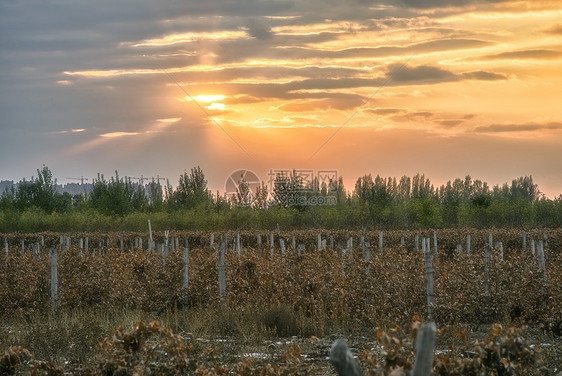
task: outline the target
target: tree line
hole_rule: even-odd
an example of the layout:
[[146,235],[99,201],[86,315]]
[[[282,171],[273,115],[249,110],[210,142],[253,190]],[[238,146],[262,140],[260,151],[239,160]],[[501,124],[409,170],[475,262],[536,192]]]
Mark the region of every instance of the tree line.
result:
[[[119,176],[118,172],[107,180],[102,174],[94,179],[91,191],[75,195],[56,192],[56,182],[49,168],[44,166],[31,180],[21,180],[16,188],[0,193],[0,231],[49,229],[49,218],[55,218],[61,223],[56,227],[74,226],[73,221],[83,221],[82,227],[95,226],[90,218],[94,217],[112,227],[112,223],[120,223],[122,228],[141,226],[141,218],[156,216],[169,228],[268,228],[279,225],[289,228],[362,228],[401,229],[449,227],[562,227],[562,194],[553,200],[545,197],[530,176],[519,177],[508,183],[491,187],[485,182],[470,177],[458,178],[436,187],[424,175],[404,176],[400,178],[365,175],[357,179],[353,191],[346,190],[341,177],[335,181],[319,182],[317,178],[307,181],[295,171],[275,176],[271,189],[264,183],[251,185],[241,177],[237,183],[236,190],[228,195],[210,191],[204,173],[199,166],[181,174],[176,189],[167,181],[164,186],[153,180],[145,187]],[[130,226],[134,218],[139,224]]]

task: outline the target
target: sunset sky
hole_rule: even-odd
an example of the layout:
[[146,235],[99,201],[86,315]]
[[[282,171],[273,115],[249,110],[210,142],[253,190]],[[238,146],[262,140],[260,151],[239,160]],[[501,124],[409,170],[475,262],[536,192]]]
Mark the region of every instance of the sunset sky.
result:
[[213,190],[221,189],[232,170],[249,169],[265,180],[268,169],[336,169],[350,191],[359,175],[368,174],[397,177],[424,173],[436,185],[467,174],[495,185],[529,174],[549,198],[562,193],[562,1],[386,0],[255,0],[145,1],[9,0],[0,3],[0,180],[28,178],[45,163],[61,183],[74,182],[65,177],[92,177],[99,172],[107,175],[164,176],[175,186],[181,173],[198,165],[203,169]]

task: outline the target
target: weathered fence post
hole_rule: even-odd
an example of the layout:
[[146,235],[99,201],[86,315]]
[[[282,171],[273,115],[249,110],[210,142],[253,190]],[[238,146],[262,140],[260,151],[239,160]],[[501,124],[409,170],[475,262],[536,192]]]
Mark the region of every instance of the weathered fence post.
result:
[[333,252],[334,248],[334,236],[332,235],[331,234],[329,238],[330,240],[330,250],[332,250]]
[[210,239],[210,247],[212,250],[214,243],[214,238],[215,236],[214,235],[216,234],[212,233],[211,232]]
[[329,358],[331,363],[339,376],[362,376],[363,373],[344,340],[342,338],[338,338],[333,344],[330,350]]
[[295,249],[296,247],[296,238],[293,234],[292,239],[292,248]]
[[382,254],[383,251],[383,231],[379,231],[379,249]]
[[412,376],[423,376],[430,375],[433,363],[436,328],[435,323],[431,322],[422,326],[418,331],[416,342],[416,356]]
[[428,317],[431,319],[433,316],[433,310],[432,306],[434,297],[433,269],[432,262],[431,249],[429,246],[429,238],[427,238],[427,244],[426,249],[424,253],[425,261],[426,287],[427,293],[427,303]]
[[150,251],[154,251],[155,245],[153,239],[152,232],[151,223],[150,219],[148,219],[149,237],[148,250]]
[[417,234],[416,233],[414,239],[415,245],[415,249],[416,251],[419,250],[419,235]]
[[285,242],[283,238],[280,238],[279,241],[280,242],[280,246],[281,254],[282,258],[284,258],[285,245]]
[[236,244],[237,252],[238,256],[240,256],[242,251],[241,250],[240,236],[239,232],[237,232],[236,237]]
[[539,271],[545,271],[545,261],[544,248],[544,244],[543,240],[539,240],[537,246],[538,265]]
[[471,247],[471,235],[469,234],[467,234],[466,239],[466,251],[467,255],[470,255]]
[[531,240],[531,251],[533,256],[535,256],[536,251],[535,250],[535,240]]
[[257,235],[257,242],[258,246],[261,246],[262,242],[261,234],[259,232]]
[[488,243],[490,247],[493,247],[493,237],[492,232],[489,232],[489,236]]
[[270,248],[270,253],[272,257],[274,254],[274,234],[272,233],[270,233],[270,242],[269,240]]
[[51,301],[53,305],[54,310],[57,311],[58,309],[58,265],[57,248],[50,248],[49,251],[50,273],[51,285]]
[[84,242],[85,242],[84,245],[84,250],[87,254],[89,248],[88,245],[88,236],[86,236]]
[[522,233],[522,248],[524,252],[526,248],[526,233],[524,230]]

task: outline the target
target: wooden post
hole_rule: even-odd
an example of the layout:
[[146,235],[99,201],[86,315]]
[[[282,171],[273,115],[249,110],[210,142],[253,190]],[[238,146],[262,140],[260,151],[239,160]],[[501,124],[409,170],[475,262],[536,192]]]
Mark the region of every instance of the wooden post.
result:
[[222,298],[226,291],[225,265],[225,261],[224,257],[227,243],[226,235],[224,235],[223,239],[217,255],[218,257],[217,263],[218,271],[219,293],[219,297]]
[[416,342],[416,356],[412,376],[423,376],[430,375],[433,363],[436,328],[435,323],[431,322],[421,327],[418,331]]
[[339,376],[363,376],[363,372],[356,361],[353,355],[342,338],[338,338],[333,344],[330,350],[329,358],[331,363]]
[[522,248],[524,252],[526,249],[526,233],[524,230],[522,233]]
[[280,244],[281,254],[282,258],[284,258],[285,245],[284,239],[282,238],[279,239]]
[[471,235],[469,234],[467,234],[466,239],[466,249],[467,255],[470,255],[471,247]]
[[58,264],[57,249],[52,247],[49,251],[50,270],[51,284],[51,301],[53,305],[54,310],[57,311],[58,309]]
[[[364,256],[364,259],[367,261],[371,259],[370,250],[370,244],[367,242],[362,241],[362,248]],[[363,240],[363,236],[361,239]]]
[[270,242],[269,240],[270,248],[270,253],[273,258],[274,252],[274,234],[272,233],[270,233]]
[[539,271],[545,271],[545,264],[544,245],[544,241],[540,239],[537,243],[537,247],[538,265]]
[[149,237],[148,249],[149,251],[153,251],[154,249],[154,245],[152,233],[151,223],[150,219],[148,219]]
[[213,249],[214,243],[214,233],[211,233],[210,238],[210,248]]
[[426,247],[426,252],[424,253],[425,259],[426,286],[427,294],[427,303],[428,317],[431,319],[433,315],[433,310],[432,306],[434,297],[433,269],[432,262],[431,251],[431,247]]

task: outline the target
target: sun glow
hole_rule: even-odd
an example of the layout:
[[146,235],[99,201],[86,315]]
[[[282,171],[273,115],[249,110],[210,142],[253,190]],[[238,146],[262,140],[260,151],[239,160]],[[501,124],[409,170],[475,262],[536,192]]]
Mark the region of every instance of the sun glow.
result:
[[223,110],[225,106],[224,104],[220,103],[212,103],[211,105],[207,106],[205,106],[205,108],[213,110]]
[[224,95],[201,95],[193,97],[194,100],[201,102],[212,102],[217,101],[224,100]]

